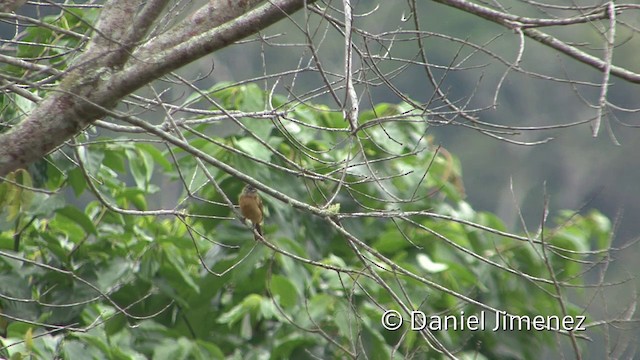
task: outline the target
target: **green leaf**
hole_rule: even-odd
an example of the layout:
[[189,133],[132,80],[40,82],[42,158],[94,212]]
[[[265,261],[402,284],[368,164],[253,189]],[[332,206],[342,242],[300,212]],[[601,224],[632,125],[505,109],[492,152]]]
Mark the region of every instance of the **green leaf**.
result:
[[162,167],[164,171],[173,171],[173,165],[161,151],[154,146],[150,144],[140,143],[135,144],[139,150],[151,157],[154,163],[158,164]]
[[131,267],[131,263],[129,260],[118,257],[114,257],[107,263],[99,268],[97,283],[98,288],[105,292],[109,292],[114,286],[126,281],[128,277],[132,279]]
[[101,166],[104,158],[104,148],[100,146],[92,146],[91,148],[85,147],[78,147],[78,153],[84,167],[88,173],[93,174],[97,173]]
[[260,309],[263,297],[257,294],[250,294],[239,304],[235,306],[228,311],[224,313],[218,318],[217,322],[223,324],[228,324],[230,326],[236,323],[246,315],[254,314]]
[[138,188],[128,188],[121,190],[121,194],[125,199],[139,210],[145,211],[148,209],[145,195],[144,191]]
[[64,206],[66,207],[57,210],[56,212],[64,216],[68,219],[74,222],[82,227],[86,233],[93,234],[98,234],[95,226],[89,217],[83,212],[79,210],[75,207],[69,206]]
[[49,195],[41,193],[34,193],[33,196],[33,201],[30,205],[29,209],[24,213],[32,216],[43,217],[48,216],[60,209],[64,207],[66,203],[63,194],[57,194]]
[[5,232],[0,232],[0,249],[5,250],[13,250],[14,248],[14,235],[13,231],[3,231]]
[[391,358],[391,354],[388,347],[385,345],[385,341],[380,332],[376,331],[369,326],[365,325],[361,334],[361,339],[365,354],[367,359],[378,360],[385,360]]
[[107,147],[104,153],[104,159],[103,164],[111,169],[116,172],[123,173],[126,171],[126,167],[125,163],[124,152],[122,148],[113,146],[107,146]]
[[265,102],[264,104],[265,93],[255,84],[251,83],[246,85],[242,85],[237,88],[239,91],[236,104],[237,108],[244,111],[261,111],[265,109]]
[[257,158],[265,161],[269,161],[271,157],[271,153],[263,145],[253,138],[245,137],[233,141],[235,146],[241,150]]
[[187,271],[188,267],[184,262],[183,258],[179,256],[180,252],[175,246],[167,243],[162,244],[164,253],[164,260],[166,260],[163,264],[162,271],[165,277],[171,280],[173,285],[178,289],[185,286],[185,285],[196,293],[199,293],[199,288],[189,272]]
[[33,183],[30,175],[27,171],[20,169],[8,175],[7,179],[18,184],[16,185],[12,184],[8,185],[3,192],[5,193],[5,198],[3,199],[4,209],[7,213],[7,220],[12,221],[22,213],[24,209],[26,209],[30,207],[33,197],[33,192],[26,189],[23,187],[33,187]]
[[279,302],[283,308],[287,309],[292,308],[299,302],[298,297],[298,292],[296,288],[286,277],[279,275],[274,275],[271,279],[271,287],[270,289],[272,294]]
[[134,179],[137,187],[141,190],[146,190],[152,175],[153,169],[153,162],[149,161],[148,157],[143,154],[146,154],[139,151],[127,150],[125,153],[129,161],[129,168]]
[[398,229],[394,226],[388,229],[383,233],[376,237],[376,239],[373,245],[374,248],[384,254],[393,254],[407,247],[412,246],[397,230]]
[[[321,322],[332,317],[336,310],[336,298],[327,294],[322,293],[314,296],[308,300],[309,302],[308,311],[309,311],[308,315],[313,321],[317,322]],[[337,321],[339,319],[334,319]]]
[[78,196],[82,194],[87,187],[86,181],[81,169],[79,168],[74,168],[67,173],[69,183],[74,191],[75,195]]
[[193,344],[186,338],[181,337],[176,340],[168,338],[163,339],[161,343],[154,347],[153,359],[160,360],[174,360],[191,359],[190,355],[193,349]]
[[310,348],[318,342],[313,338],[305,335],[301,333],[292,333],[287,336],[283,339],[275,339],[276,344],[271,356],[272,359],[292,359],[292,353],[295,349],[299,348],[303,349]]

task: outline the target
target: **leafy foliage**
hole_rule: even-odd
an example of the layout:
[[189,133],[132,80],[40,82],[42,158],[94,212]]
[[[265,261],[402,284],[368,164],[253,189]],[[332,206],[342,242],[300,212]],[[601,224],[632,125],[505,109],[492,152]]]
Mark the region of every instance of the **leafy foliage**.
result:
[[[534,237],[510,235],[496,215],[476,211],[465,201],[460,165],[454,155],[434,145],[423,117],[406,104],[380,104],[360,116],[362,150],[354,153],[349,134],[343,131],[343,116],[320,105],[293,104],[282,96],[269,96],[253,84],[235,86],[220,83],[209,92],[226,114],[260,112],[269,104],[282,115],[269,120],[246,117],[236,120],[239,127],[223,136],[216,122],[204,122],[183,132],[191,146],[301,202],[333,209],[334,220],[359,241],[355,242],[319,216],[312,215],[263,193],[268,213],[265,224],[267,243],[254,242],[252,232],[240,222],[227,200],[235,201],[243,183],[212,165],[202,165],[183,149],[146,139],[95,137],[88,132],[75,139],[77,146],[63,154],[59,152],[49,156],[42,188],[52,191],[32,191],[33,175],[26,171],[15,172],[0,187],[0,256],[1,356],[8,358],[106,358],[110,359],[341,358],[362,354],[371,359],[388,359],[394,354],[405,357],[432,358],[440,356],[426,345],[420,334],[404,326],[396,332],[383,329],[380,318],[385,310],[403,310],[394,296],[427,314],[475,314],[489,307],[520,315],[563,315],[561,303],[551,295],[559,283],[568,315],[581,314],[581,306],[569,304],[567,294],[584,284],[583,261],[598,261],[599,253],[588,255],[591,249],[608,249],[611,227],[600,213],[576,214],[568,211]],[[439,341],[463,358],[537,358],[541,347],[555,347],[554,333],[447,331],[435,333]],[[339,169],[328,165],[348,160],[350,166]],[[302,168],[317,179],[298,177]]]

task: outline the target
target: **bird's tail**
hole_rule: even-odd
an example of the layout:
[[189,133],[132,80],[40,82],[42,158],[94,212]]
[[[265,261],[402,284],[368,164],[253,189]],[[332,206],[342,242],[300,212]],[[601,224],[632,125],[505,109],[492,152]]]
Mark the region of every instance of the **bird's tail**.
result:
[[[255,224],[255,229],[258,233],[258,234],[263,237],[263,233],[262,228],[260,224]],[[260,240],[257,234],[254,237],[256,241],[258,241]]]

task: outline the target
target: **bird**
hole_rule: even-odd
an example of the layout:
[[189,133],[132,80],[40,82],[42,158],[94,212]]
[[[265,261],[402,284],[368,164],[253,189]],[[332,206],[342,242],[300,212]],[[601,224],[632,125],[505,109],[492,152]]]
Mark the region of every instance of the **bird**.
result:
[[[249,184],[247,184],[243,189],[239,197],[239,203],[240,211],[243,217],[250,220],[255,228],[255,229],[260,236],[263,236],[261,225],[264,217],[262,200],[255,187]],[[257,233],[254,237],[257,242],[259,239]]]

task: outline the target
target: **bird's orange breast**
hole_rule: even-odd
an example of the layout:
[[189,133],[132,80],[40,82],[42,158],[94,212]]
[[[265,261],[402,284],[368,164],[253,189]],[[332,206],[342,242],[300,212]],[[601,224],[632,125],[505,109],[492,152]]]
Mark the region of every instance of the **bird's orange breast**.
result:
[[252,196],[241,196],[239,200],[239,204],[242,215],[246,218],[250,220],[255,224],[260,224],[263,219],[263,215],[262,210],[260,207],[259,201],[256,196]]

